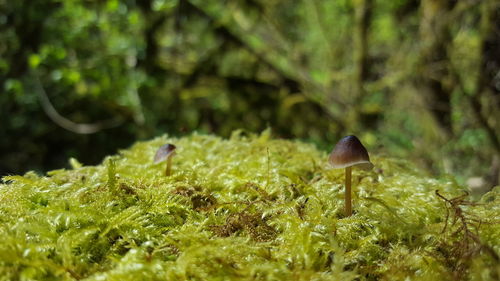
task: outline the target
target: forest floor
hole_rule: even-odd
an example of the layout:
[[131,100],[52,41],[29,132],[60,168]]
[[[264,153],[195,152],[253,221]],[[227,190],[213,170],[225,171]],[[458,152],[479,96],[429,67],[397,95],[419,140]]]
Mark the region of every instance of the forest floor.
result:
[[[453,178],[431,179],[407,161],[371,155],[375,168],[370,171],[353,170],[353,216],[344,217],[344,170],[328,169],[326,153],[306,143],[271,138],[268,132],[247,136],[235,131],[229,139],[197,134],[181,138],[160,137],[150,141],[140,142],[114,156],[109,156],[98,166],[84,166],[75,159],[70,159],[71,168],[52,171],[43,177],[32,172],[19,176],[4,177],[0,189],[0,280],[410,280],[498,280],[500,273],[500,188],[496,187],[477,201],[472,202]],[[165,163],[153,164],[153,158],[157,149],[168,142],[177,145],[171,176],[164,176]]]

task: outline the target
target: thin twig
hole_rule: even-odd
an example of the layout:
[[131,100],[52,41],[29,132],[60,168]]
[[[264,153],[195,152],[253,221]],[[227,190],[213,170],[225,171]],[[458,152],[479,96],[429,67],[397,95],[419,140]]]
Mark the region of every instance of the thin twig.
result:
[[94,123],[78,123],[74,122],[63,116],[55,109],[48,96],[41,82],[36,69],[32,73],[32,79],[35,83],[36,88],[35,92],[36,92],[39,98],[41,104],[44,111],[51,120],[59,126],[69,131],[80,134],[91,134],[96,133],[103,130],[108,129],[114,128],[119,126],[123,123],[123,119],[116,117],[111,119],[99,121]]

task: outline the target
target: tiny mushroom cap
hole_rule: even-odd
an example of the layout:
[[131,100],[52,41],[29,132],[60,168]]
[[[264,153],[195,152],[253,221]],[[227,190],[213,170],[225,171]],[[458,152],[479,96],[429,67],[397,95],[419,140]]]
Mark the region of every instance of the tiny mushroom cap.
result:
[[370,161],[368,153],[366,149],[359,140],[356,136],[351,135],[343,138],[338,142],[329,156],[329,164],[335,169],[345,168],[353,166],[356,166],[362,169],[369,170],[373,168],[373,165]]
[[165,161],[176,154],[175,153],[176,146],[172,144],[164,144],[166,145],[162,145],[157,151],[154,157],[154,163],[156,164]]

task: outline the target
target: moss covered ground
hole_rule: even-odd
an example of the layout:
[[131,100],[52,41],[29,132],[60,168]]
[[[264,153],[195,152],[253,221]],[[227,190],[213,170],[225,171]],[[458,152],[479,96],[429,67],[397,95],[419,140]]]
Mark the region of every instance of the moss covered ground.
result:
[[[268,132],[249,137],[235,131],[230,139],[195,134],[182,138],[160,137],[150,141],[140,142],[114,156],[107,157],[99,166],[82,166],[75,158],[70,161],[72,168],[51,171],[44,177],[31,172],[21,176],[8,176],[0,186],[0,280],[499,280],[500,230],[500,187],[495,188],[473,203],[452,178],[432,179],[418,171],[407,161],[371,155],[375,168],[370,171],[353,170],[354,215],[346,218],[343,214],[343,171],[327,169],[327,152],[317,150],[313,145],[292,141],[271,139]],[[171,177],[164,177],[164,163],[153,164],[152,160],[157,148],[166,143],[177,145]]]

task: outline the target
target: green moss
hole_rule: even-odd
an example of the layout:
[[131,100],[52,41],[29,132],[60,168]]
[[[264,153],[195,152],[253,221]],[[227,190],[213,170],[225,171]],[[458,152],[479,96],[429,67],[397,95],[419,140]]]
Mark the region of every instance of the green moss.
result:
[[[270,138],[267,132],[257,136],[243,136],[237,131],[227,140],[212,136],[194,135],[179,139],[160,137],[150,141],[137,143],[129,149],[107,158],[98,166],[83,166],[74,159],[69,160],[74,169],[53,171],[42,177],[32,173],[4,178],[5,184],[0,185],[0,274],[2,280],[232,280],[411,280],[449,280],[453,278],[476,280],[492,280],[499,277],[498,257],[500,250],[500,187],[483,196],[479,204],[472,204],[464,198],[454,200],[463,193],[462,188],[450,179],[431,179],[417,171],[409,162],[371,155],[376,168],[369,172],[354,170],[354,216],[343,218],[343,170],[328,170],[325,153],[308,144]],[[163,176],[164,164],[152,164],[152,158],[157,148],[169,141],[178,147],[173,163],[173,176]],[[434,190],[438,190],[444,199],[437,196]],[[471,251],[458,251],[464,247]]]

